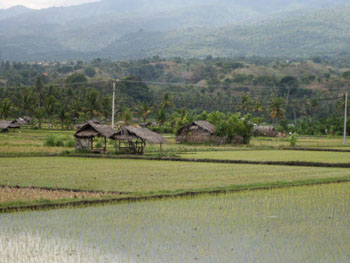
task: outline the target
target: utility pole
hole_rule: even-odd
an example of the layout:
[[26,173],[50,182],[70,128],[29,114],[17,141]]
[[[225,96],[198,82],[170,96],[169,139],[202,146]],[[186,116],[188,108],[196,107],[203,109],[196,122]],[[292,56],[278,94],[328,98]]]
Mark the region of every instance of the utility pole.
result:
[[114,130],[114,126],[115,110],[115,93],[116,83],[117,82],[113,81],[113,89],[112,104],[112,124],[111,126]]
[[116,87],[116,83],[119,82],[119,79],[115,79],[117,80],[113,81],[113,89],[112,104],[112,125],[111,125],[114,130],[114,128],[115,122],[114,124],[115,118],[115,97]]
[[345,92],[345,103],[344,118],[344,138],[343,143],[345,146],[346,142],[347,126],[347,106],[348,96],[348,92]]

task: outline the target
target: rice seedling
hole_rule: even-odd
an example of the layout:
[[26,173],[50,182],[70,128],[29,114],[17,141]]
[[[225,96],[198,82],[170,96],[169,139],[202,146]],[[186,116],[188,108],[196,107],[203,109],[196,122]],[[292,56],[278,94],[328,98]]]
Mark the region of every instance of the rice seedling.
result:
[[51,211],[33,212],[0,215],[0,257],[5,262],[151,262],[248,262],[277,263],[281,262],[330,263],[344,263],[350,261],[350,221],[348,217],[350,202],[350,184],[332,184],[321,186],[315,186],[203,196],[195,198],[180,198],[77,209],[67,209]]

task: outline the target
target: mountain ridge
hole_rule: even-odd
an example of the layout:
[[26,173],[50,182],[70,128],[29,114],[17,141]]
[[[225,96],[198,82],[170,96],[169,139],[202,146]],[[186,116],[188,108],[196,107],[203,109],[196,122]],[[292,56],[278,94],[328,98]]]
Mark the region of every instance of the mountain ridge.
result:
[[[16,8],[20,15],[15,14],[6,18],[0,16],[0,50],[3,60],[45,60],[90,59],[96,57],[109,57],[115,59],[138,58],[151,55],[197,57],[210,55],[217,56],[265,55],[300,57],[322,53],[331,54],[345,49],[349,31],[345,25],[350,22],[344,14],[344,10],[350,11],[349,5],[344,5],[345,0],[306,0],[268,0],[263,3],[256,0],[241,1],[215,0],[170,0],[165,5],[163,0],[155,0],[153,7],[148,0],[132,0],[127,2],[120,0],[103,0],[103,1],[68,7],[56,7],[39,10]],[[343,22],[339,23],[339,18],[343,18]]]

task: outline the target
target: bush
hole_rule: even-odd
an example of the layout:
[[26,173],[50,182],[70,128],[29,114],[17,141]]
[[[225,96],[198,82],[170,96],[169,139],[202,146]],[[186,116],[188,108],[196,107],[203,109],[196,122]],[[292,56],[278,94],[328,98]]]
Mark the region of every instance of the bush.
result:
[[56,146],[59,147],[64,147],[64,142],[62,138],[60,138],[56,140]]
[[[61,138],[56,138],[55,136],[51,135],[49,135],[46,139],[44,144],[45,146],[54,147],[64,147],[64,140]],[[74,147],[74,142],[73,145]]]
[[298,136],[298,134],[296,133],[292,133],[289,137],[288,139],[291,147],[295,147],[297,142]]
[[75,141],[71,139],[67,141],[66,140],[65,147],[70,148],[75,146]]
[[53,147],[57,144],[55,144],[56,140],[55,136],[51,135],[49,135],[46,139],[44,145],[46,146]]

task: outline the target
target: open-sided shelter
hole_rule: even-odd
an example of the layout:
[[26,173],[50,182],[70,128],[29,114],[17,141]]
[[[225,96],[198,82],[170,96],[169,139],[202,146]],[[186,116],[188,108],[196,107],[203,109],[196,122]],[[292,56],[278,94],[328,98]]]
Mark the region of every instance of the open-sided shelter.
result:
[[162,144],[166,144],[166,139],[161,135],[150,130],[146,128],[143,128],[137,125],[135,126],[130,125],[128,126],[124,126],[119,128],[114,137],[118,142],[117,146],[117,150],[121,153],[138,154],[143,154],[145,147],[147,143],[154,144],[159,144],[161,149]]
[[207,121],[195,121],[191,123],[180,128],[177,133],[176,138],[176,142],[179,143],[210,143],[221,144],[225,142],[225,137],[215,136],[215,126],[209,122]]
[[[113,139],[114,134],[115,135],[116,131],[110,126],[98,124],[93,121],[89,121],[81,126],[74,135],[76,139],[76,149],[79,150],[89,150],[94,151],[93,143],[93,139],[96,137],[103,137],[104,139],[104,145],[103,152],[106,152],[107,144],[107,139],[109,138]],[[94,150],[97,151],[101,151],[98,149]]]

